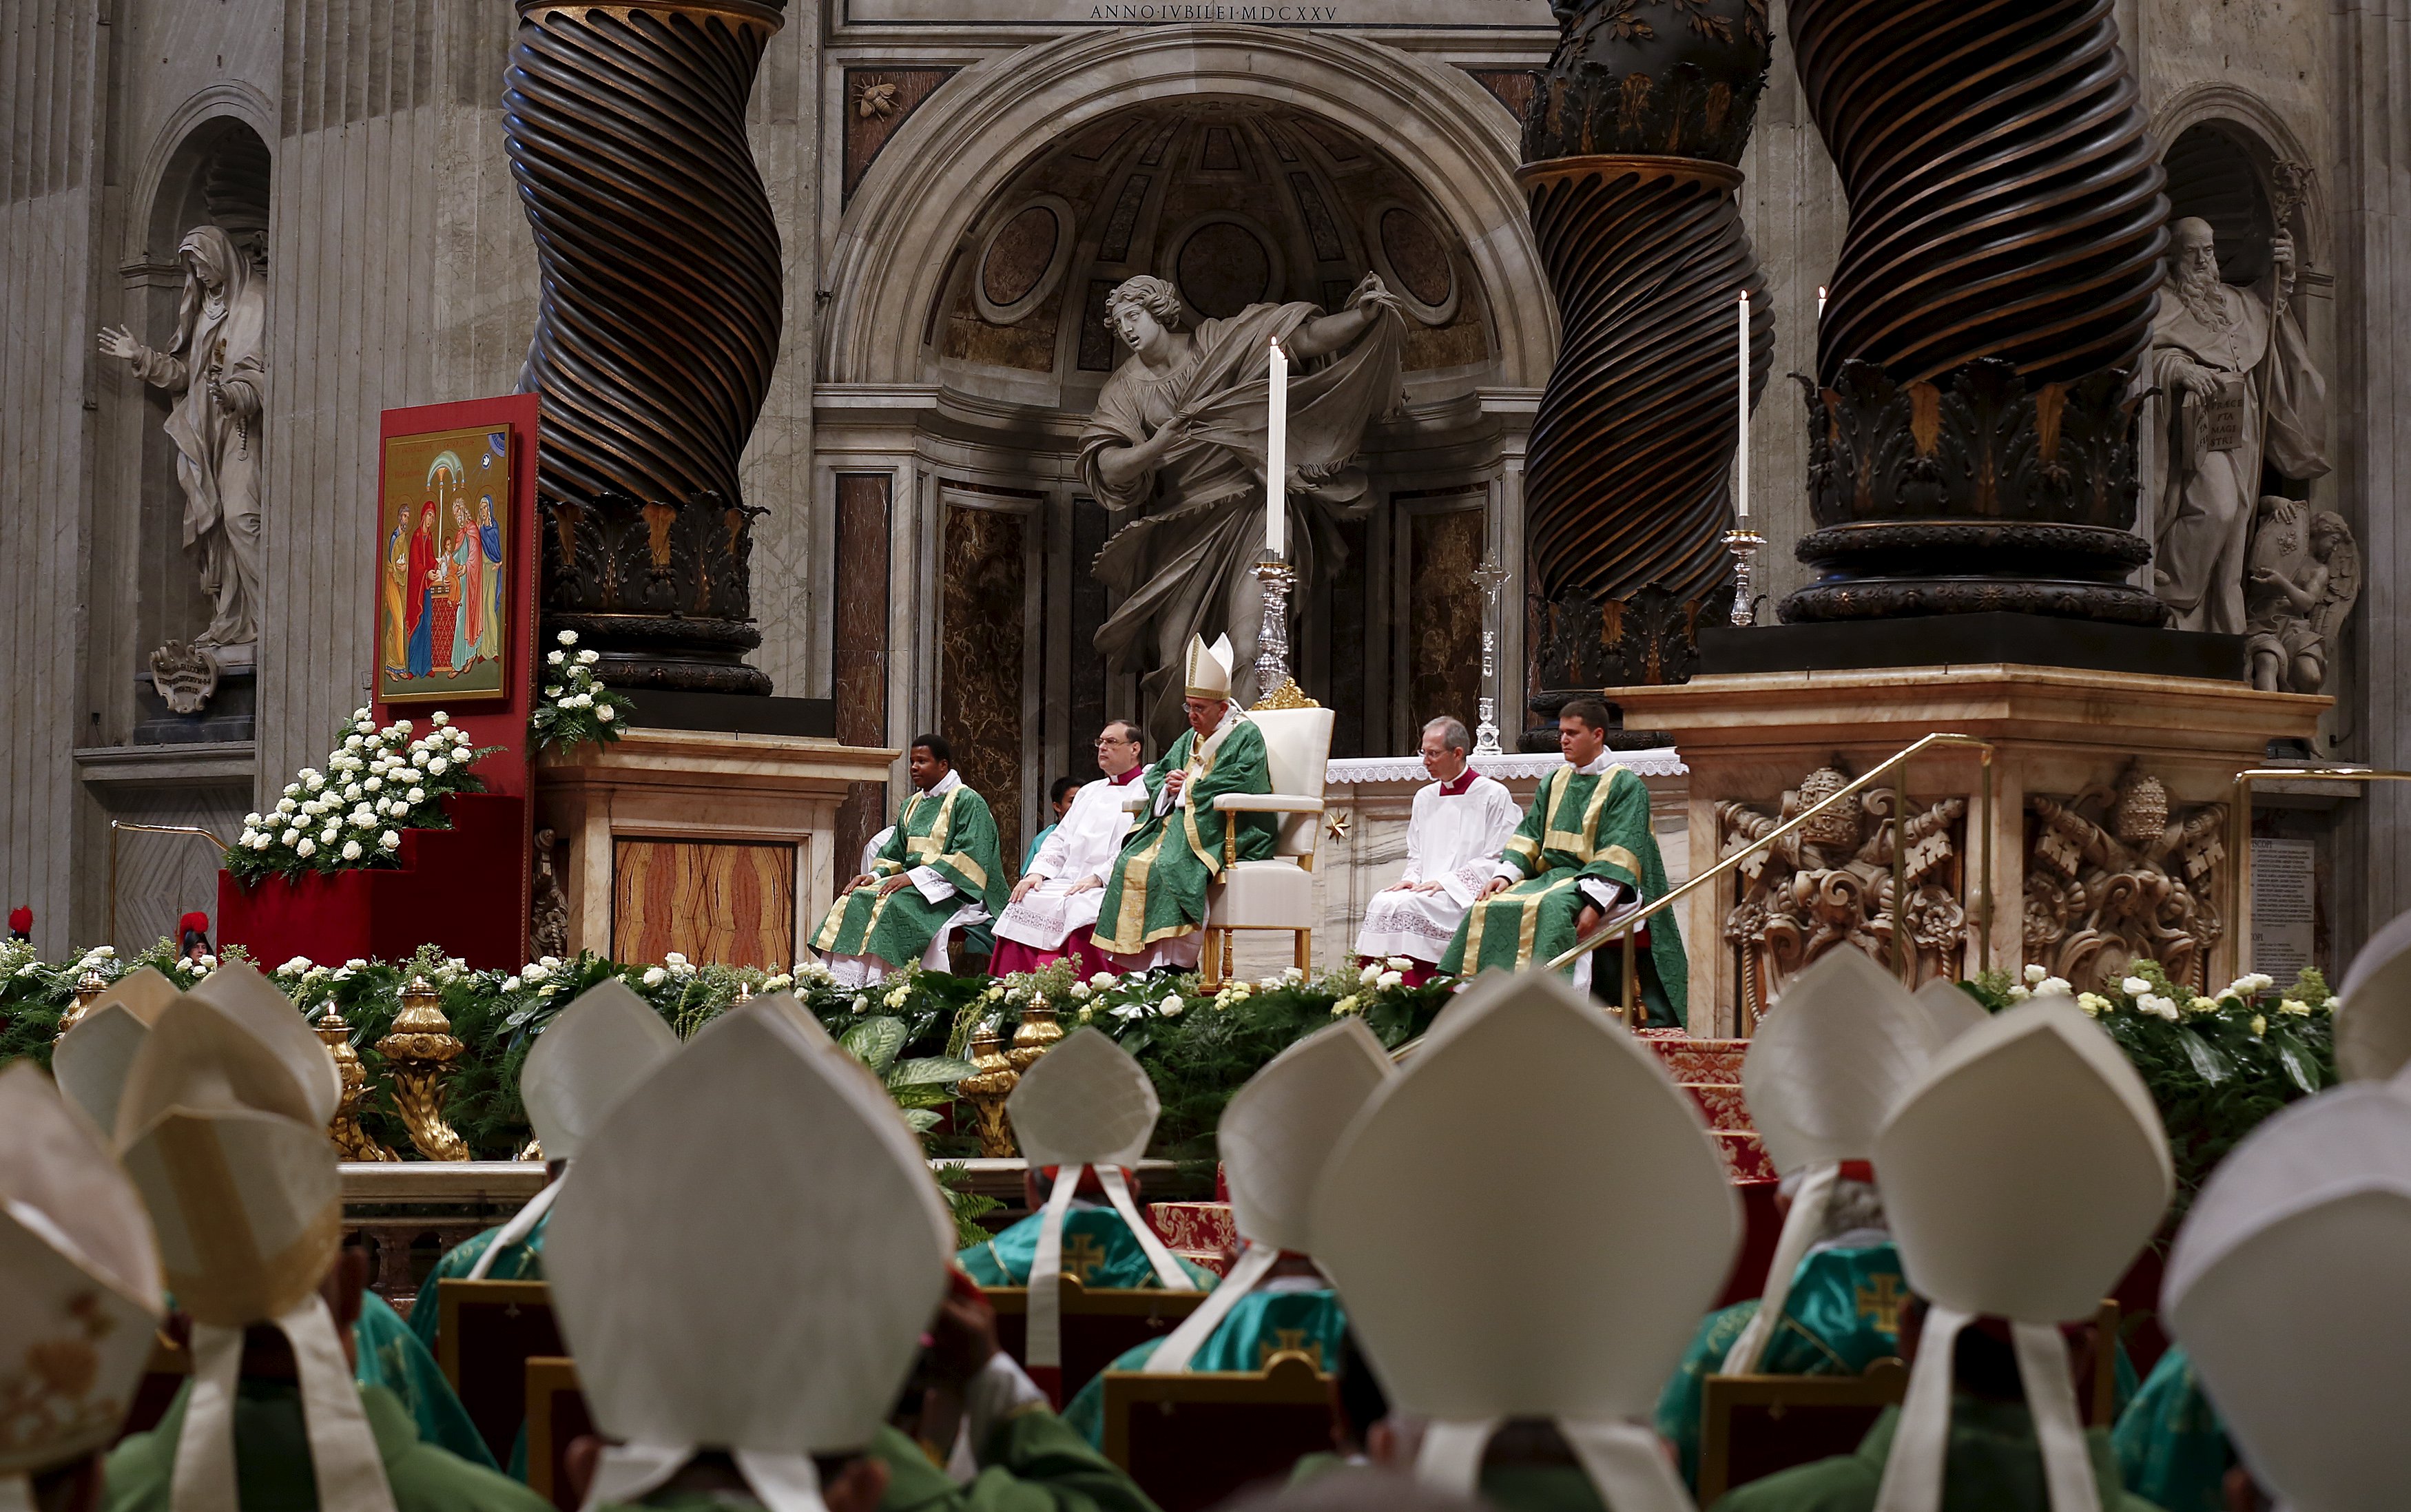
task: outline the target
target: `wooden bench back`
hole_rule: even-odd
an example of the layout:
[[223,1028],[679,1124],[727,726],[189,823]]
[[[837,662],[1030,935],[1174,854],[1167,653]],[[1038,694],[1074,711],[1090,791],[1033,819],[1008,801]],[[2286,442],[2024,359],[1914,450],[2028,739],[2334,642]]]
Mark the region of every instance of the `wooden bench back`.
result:
[[1254,1483],[1284,1478],[1302,1456],[1332,1449],[1332,1379],[1303,1354],[1279,1354],[1264,1372],[1192,1373],[1156,1375],[1108,1371],[1103,1377],[1104,1452],[1125,1469],[1163,1512],[1203,1512]]
[[[1148,1288],[1086,1288],[1069,1276],[1060,1279],[1061,1335],[1061,1388],[1066,1403],[1127,1348],[1163,1337],[1202,1303],[1207,1292]],[[985,1287],[984,1291],[997,1314],[999,1345],[1017,1362],[1027,1366],[1028,1287]]]
[[545,1282],[445,1279],[431,1301],[439,1309],[438,1362],[498,1464],[508,1463],[516,1437],[527,1418],[526,1362],[532,1358],[566,1355]]

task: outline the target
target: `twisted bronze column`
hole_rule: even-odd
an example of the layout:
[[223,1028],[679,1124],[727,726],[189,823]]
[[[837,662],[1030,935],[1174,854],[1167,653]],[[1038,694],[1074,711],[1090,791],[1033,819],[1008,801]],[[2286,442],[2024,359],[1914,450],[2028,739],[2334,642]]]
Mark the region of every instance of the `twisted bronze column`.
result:
[[783,0],[626,0],[606,6],[522,0],[504,98],[506,147],[537,249],[543,300],[519,385],[543,396],[538,494],[546,512],[547,624],[577,629],[603,653],[606,681],[767,693],[768,679],[739,660],[753,645],[746,566],[753,514],[742,505],[738,465],[769,385],[782,324],[781,242],[746,135],[746,107],[767,40],[781,25]]
[[1851,216],[1820,329],[1817,381],[1807,389],[1813,531],[1796,548],[1823,576],[1782,605],[1790,621],[2002,609],[2153,625],[2163,620],[2156,600],[2122,580],[2149,552],[2133,531],[2138,493],[2126,374],[2146,348],[2166,240],[2163,177],[2106,0],[1793,0],[1789,25],[1806,102],[1843,179]]

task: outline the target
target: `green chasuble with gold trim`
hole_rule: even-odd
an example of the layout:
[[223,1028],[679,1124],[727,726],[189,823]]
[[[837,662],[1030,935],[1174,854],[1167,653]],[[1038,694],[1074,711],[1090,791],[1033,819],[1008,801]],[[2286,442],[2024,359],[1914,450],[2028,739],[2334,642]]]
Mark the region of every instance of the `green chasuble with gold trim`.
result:
[[[1862,1246],[1837,1246],[1813,1251],[1796,1268],[1782,1321],[1761,1356],[1759,1371],[1766,1374],[1860,1374],[1877,1359],[1899,1354],[1898,1330],[1901,1310],[1909,1298],[1897,1249],[1888,1242]],[[1760,1300],[1750,1299],[1710,1314],[1700,1327],[1675,1374],[1661,1392],[1655,1416],[1656,1431],[1676,1447],[1684,1479],[1696,1489],[1706,1376],[1720,1373],[1726,1357],[1758,1310]]]
[[[874,884],[845,893],[833,906],[811,942],[817,952],[873,956],[897,969],[917,964],[940,930],[969,901],[982,904],[992,918],[1002,910],[1007,897],[993,816],[984,798],[957,778],[942,792],[915,792],[904,805],[888,839],[870,865]],[[883,895],[878,886],[922,865],[929,868],[953,887],[954,894],[933,904],[911,882]]]
[[[1662,862],[1650,824],[1650,794],[1642,778],[1618,763],[1593,777],[1568,763],[1543,778],[1522,823],[1505,846],[1500,866],[1522,877],[1503,893],[1469,908],[1439,966],[1442,972],[1470,974],[1494,967],[1513,970],[1549,960],[1578,942],[1576,919],[1587,903],[1578,884],[1587,877],[1620,884],[1646,903],[1669,891]],[[1652,917],[1646,927],[1647,952],[1637,970],[1651,1026],[1680,1027],[1687,1024],[1688,968],[1678,929],[1671,911]],[[1597,984],[1612,994],[1611,981]]]
[[[1338,1362],[1347,1320],[1336,1291],[1317,1288],[1277,1291],[1257,1289],[1241,1298],[1190,1360],[1193,1372],[1254,1372],[1268,1369],[1274,1356],[1286,1351],[1308,1355],[1319,1371],[1334,1371]],[[1062,1418],[1091,1444],[1103,1447],[1104,1431],[1103,1372],[1086,1384],[1063,1410]],[[1125,1350],[1105,1367],[1108,1372],[1142,1372],[1164,1340],[1154,1338]]]
[[[1213,799],[1222,793],[1271,792],[1265,747],[1260,728],[1239,714],[1201,745],[1193,730],[1185,732],[1142,776],[1150,810],[1129,836],[1107,879],[1092,938],[1097,949],[1118,954],[1137,954],[1155,942],[1202,928],[1206,915],[1206,889],[1225,865],[1225,830],[1230,827],[1235,860],[1260,860],[1272,856],[1278,816],[1264,814],[1227,815],[1213,807]],[[1171,773],[1185,770],[1184,803],[1175,803],[1159,815],[1150,811]]]

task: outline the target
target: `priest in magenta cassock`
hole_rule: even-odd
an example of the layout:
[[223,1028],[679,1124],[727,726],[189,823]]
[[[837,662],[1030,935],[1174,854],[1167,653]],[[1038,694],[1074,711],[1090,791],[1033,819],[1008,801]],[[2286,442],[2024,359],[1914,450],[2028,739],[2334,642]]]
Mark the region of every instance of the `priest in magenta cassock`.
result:
[[[1544,777],[1520,826],[1507,843],[1494,877],[1468,911],[1440,964],[1443,972],[1471,974],[1493,967],[1518,969],[1553,959],[1609,919],[1662,897],[1669,888],[1650,821],[1650,793],[1639,776],[1614,762],[1605,743],[1610,716],[1599,699],[1578,698],[1566,705],[1559,718],[1560,748],[1568,763]],[[1651,1026],[1680,1027],[1687,1022],[1687,963],[1672,911],[1650,920],[1637,975]],[[1575,984],[1589,987],[1593,957],[1585,954],[1571,969]]]
[[[1103,891],[1093,938],[1096,948],[1113,956],[1116,968],[1129,973],[1166,966],[1193,968],[1200,958],[1209,884],[1218,878],[1227,859],[1258,860],[1271,856],[1278,823],[1271,814],[1225,814],[1213,806],[1214,798],[1225,792],[1264,793],[1271,792],[1266,749],[1261,731],[1232,701],[1231,652],[1227,636],[1211,647],[1193,636],[1184,657],[1184,710],[1190,727],[1144,775],[1147,816],[1127,838]],[[1226,859],[1226,830],[1233,846]]]
[[1504,846],[1518,823],[1521,808],[1504,784],[1472,771],[1467,755],[1471,739],[1463,723],[1451,716],[1429,720],[1423,731],[1422,756],[1427,772],[1436,779],[1414,794],[1407,839],[1407,863],[1400,881],[1371,898],[1355,946],[1361,963],[1403,956],[1416,963],[1410,984],[1427,977],[1444,956],[1471,901],[1496,874]]
[[941,735],[916,735],[911,749],[911,772],[916,792],[906,802],[889,837],[865,873],[852,880],[826,916],[811,942],[840,986],[856,987],[882,981],[888,972],[914,964],[940,970],[946,965],[946,944],[953,931],[986,922],[1001,910],[1006,897],[997,828],[985,798],[965,785],[952,765],[951,747]]
[[1083,977],[1110,967],[1110,963],[1093,948],[1091,938],[1106,880],[1133,820],[1123,800],[1138,790],[1144,744],[1138,726],[1128,720],[1107,722],[1096,742],[1097,762],[1104,777],[1081,788],[1065,814],[1042,838],[996,927],[997,947],[990,969],[997,975],[1035,970],[1066,957],[1076,960]]

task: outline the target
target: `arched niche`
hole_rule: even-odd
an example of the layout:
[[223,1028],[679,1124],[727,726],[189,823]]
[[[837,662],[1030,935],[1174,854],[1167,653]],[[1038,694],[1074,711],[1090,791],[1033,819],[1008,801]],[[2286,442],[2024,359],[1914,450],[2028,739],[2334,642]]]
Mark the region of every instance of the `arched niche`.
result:
[[2230,84],[2195,84],[2171,95],[2155,114],[2154,135],[2162,144],[2171,220],[2197,216],[2213,225],[2223,282],[2240,286],[2256,283],[2268,274],[2268,243],[2281,225],[2294,238],[2298,267],[2309,273],[2326,262],[2326,224],[2320,186],[2310,171],[2308,151],[2280,115],[2256,95]]

